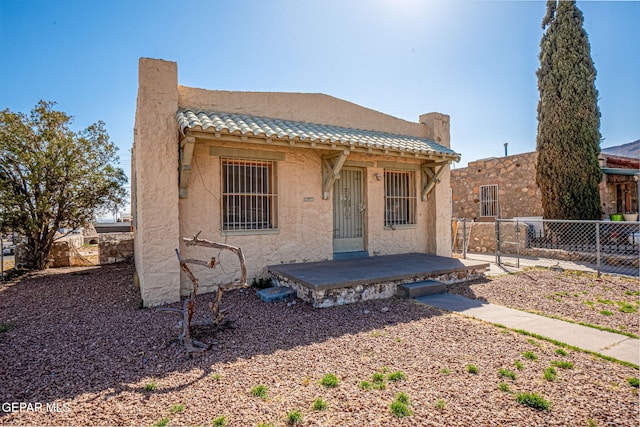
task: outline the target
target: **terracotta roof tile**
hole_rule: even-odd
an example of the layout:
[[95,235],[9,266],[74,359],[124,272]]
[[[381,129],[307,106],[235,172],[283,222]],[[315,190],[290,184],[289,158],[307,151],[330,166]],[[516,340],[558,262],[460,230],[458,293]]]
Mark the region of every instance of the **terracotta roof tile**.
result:
[[239,114],[210,111],[201,111],[189,109],[180,109],[177,113],[177,119],[179,127],[182,133],[190,129],[259,137],[296,140],[326,144],[338,144],[349,146],[369,147],[381,150],[389,150],[401,152],[424,154],[430,154],[449,157],[460,157],[456,152],[429,139],[388,133],[335,126],[269,118]]

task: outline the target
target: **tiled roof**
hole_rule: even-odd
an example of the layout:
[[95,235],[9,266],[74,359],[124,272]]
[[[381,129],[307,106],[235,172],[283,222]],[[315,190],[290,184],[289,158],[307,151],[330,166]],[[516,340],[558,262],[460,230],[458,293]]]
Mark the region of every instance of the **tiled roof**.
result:
[[180,130],[184,135],[185,130],[199,130],[266,138],[292,140],[319,144],[352,146],[415,154],[445,156],[450,160],[459,158],[459,154],[444,146],[428,139],[373,131],[334,126],[229,113],[210,111],[200,111],[188,109],[180,109],[177,113],[177,119]]

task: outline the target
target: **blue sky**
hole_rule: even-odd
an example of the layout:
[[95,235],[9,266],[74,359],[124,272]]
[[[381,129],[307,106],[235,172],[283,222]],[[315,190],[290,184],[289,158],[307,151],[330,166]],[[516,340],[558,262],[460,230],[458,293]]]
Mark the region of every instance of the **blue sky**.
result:
[[[210,89],[249,91],[321,92],[408,120],[416,122],[420,114],[435,111],[451,115],[452,148],[463,155],[459,168],[470,161],[504,154],[504,143],[509,143],[509,155],[535,150],[537,93],[536,71],[545,5],[544,1],[348,0],[201,0],[196,2],[125,0],[40,1],[0,0],[0,109],[27,112],[41,99],[58,102],[57,107],[75,117],[73,128],[79,130],[103,119],[113,142],[120,146],[121,165],[129,175],[137,86],[137,66],[139,57],[160,58],[178,62],[179,84]],[[640,2],[579,1],[578,6],[583,11],[597,73],[603,147],[624,144],[640,137]]]

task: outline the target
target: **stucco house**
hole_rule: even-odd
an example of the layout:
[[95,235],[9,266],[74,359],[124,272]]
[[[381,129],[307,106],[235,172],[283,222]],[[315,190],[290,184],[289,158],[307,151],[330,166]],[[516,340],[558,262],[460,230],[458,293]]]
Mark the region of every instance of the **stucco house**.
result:
[[202,231],[201,238],[242,247],[246,258],[248,277],[263,277],[269,264],[313,262],[347,257],[418,253],[451,256],[450,163],[461,157],[450,148],[449,116],[438,113],[423,114],[414,123],[323,94],[236,92],[198,89],[178,85],[177,63],[143,57],[139,62],[139,84],[132,155],[132,207],[137,277],[145,307],[177,301],[188,292],[190,281],[181,275],[175,252],[176,247],[193,258],[219,257],[221,268],[199,271],[213,284],[223,282],[236,273],[233,258],[201,248],[186,248],[181,240]]
[[[543,213],[540,190],[537,186],[535,167],[537,152],[519,154],[478,160],[469,163],[467,167],[451,170],[452,210],[453,217],[471,219],[479,221],[492,221],[496,218],[542,217]],[[638,213],[638,184],[637,177],[640,172],[640,156],[631,154],[637,152],[640,140],[617,147],[603,149],[598,159],[604,176],[599,186],[603,217],[608,218],[610,214]],[[620,147],[625,149],[616,150]]]

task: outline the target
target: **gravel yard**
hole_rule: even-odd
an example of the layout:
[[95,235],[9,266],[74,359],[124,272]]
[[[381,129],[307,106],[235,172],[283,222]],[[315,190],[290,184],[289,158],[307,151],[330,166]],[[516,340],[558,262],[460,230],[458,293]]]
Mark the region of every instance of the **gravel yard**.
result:
[[533,269],[527,271],[471,283],[451,285],[448,292],[509,307],[567,319],[571,321],[600,326],[614,330],[640,335],[640,317],[638,313],[640,297],[640,281],[632,278],[602,275],[599,279],[595,274],[576,271],[559,272],[549,270]]
[[[637,370],[571,350],[562,356],[557,346],[480,322],[404,300],[373,301],[329,309],[315,309],[299,301],[295,304],[260,302],[253,289],[228,292],[223,299],[223,306],[234,305],[228,314],[238,328],[219,331],[215,337],[202,337],[216,344],[210,352],[188,359],[177,341],[176,314],[141,308],[132,283],[132,266],[122,264],[99,267],[49,270],[0,287],[0,425],[223,425],[232,426],[285,425],[296,409],[304,426],[349,426],[590,425],[636,426],[640,424],[638,389],[627,380],[639,376]],[[530,299],[531,309],[583,321],[638,332],[637,313],[628,321],[617,319],[617,301],[637,302],[638,283],[551,272],[529,272],[456,288],[456,292],[515,307],[514,301]],[[574,301],[583,291],[591,301],[610,299],[615,304],[605,304],[614,314],[596,322],[586,315],[592,307]],[[549,410],[538,410],[517,402],[516,395],[527,392],[539,395],[551,403]],[[391,415],[390,406],[400,391],[408,396],[411,415],[400,419]],[[335,374],[339,382],[333,389],[319,384],[325,374]],[[263,384],[265,397],[255,396],[250,390]],[[313,410],[317,398],[326,402],[326,410]],[[557,378],[543,378],[552,366]],[[405,378],[392,382],[394,372],[401,372]],[[32,404],[19,411],[11,403]],[[566,301],[571,308],[553,310]],[[203,295],[198,302],[204,305],[209,297]],[[560,367],[558,361],[571,362]]]

